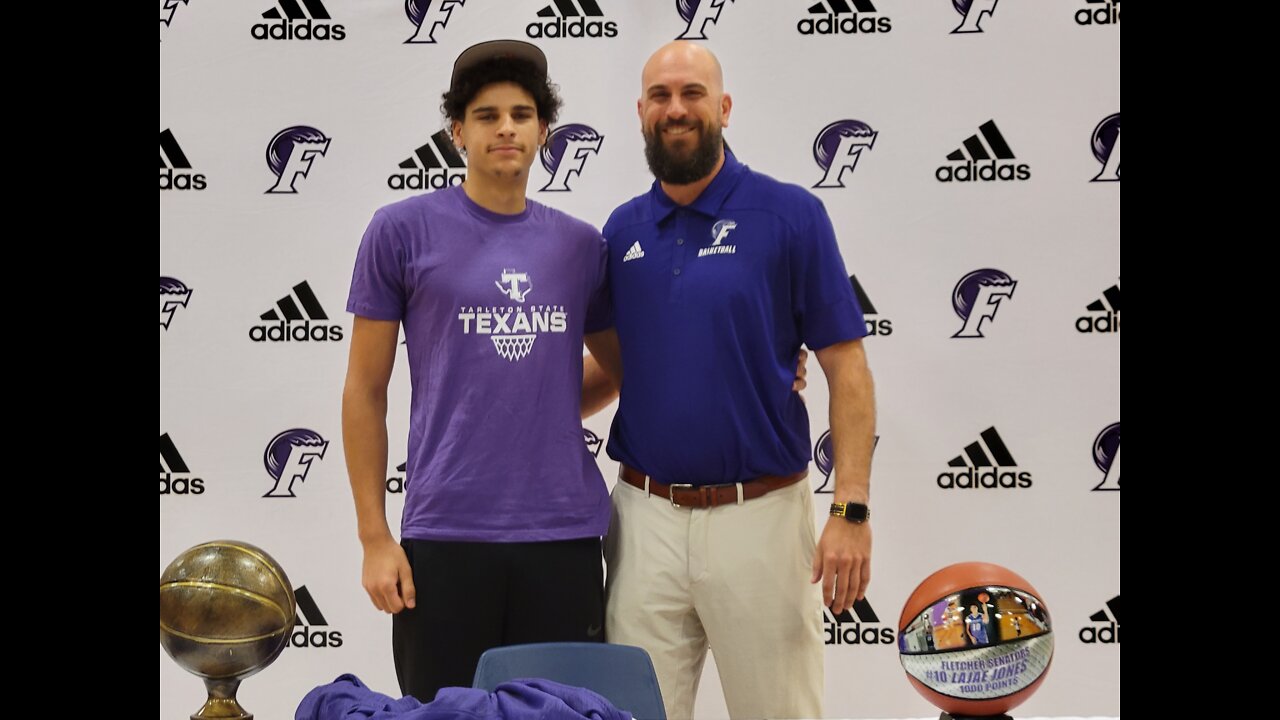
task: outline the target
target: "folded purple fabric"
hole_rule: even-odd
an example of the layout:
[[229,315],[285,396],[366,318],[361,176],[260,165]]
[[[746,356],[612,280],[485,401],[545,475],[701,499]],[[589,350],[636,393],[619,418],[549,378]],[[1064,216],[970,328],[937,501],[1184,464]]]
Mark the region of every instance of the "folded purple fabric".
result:
[[456,718],[466,720],[631,720],[631,714],[618,709],[601,696],[589,690],[540,679],[522,679],[500,684],[492,694],[481,689],[455,687],[443,688],[432,702],[424,704],[410,696],[398,699],[370,690],[354,675],[344,674],[331,683],[315,688],[304,697],[295,714],[295,720],[443,720]]

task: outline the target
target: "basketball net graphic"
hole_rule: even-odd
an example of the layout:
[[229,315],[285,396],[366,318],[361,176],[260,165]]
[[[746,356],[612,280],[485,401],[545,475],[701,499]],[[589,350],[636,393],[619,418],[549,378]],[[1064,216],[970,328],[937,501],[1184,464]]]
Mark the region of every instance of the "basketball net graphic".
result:
[[535,334],[515,335],[491,336],[492,341],[499,355],[511,362],[518,361],[529,354],[536,338]]

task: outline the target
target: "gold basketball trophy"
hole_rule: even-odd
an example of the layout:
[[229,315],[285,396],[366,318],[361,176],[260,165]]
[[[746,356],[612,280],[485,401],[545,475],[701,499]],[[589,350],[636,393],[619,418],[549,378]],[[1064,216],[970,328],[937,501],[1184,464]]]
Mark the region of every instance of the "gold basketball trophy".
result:
[[165,569],[160,581],[160,642],[168,654],[184,669],[204,679],[209,698],[191,720],[252,720],[253,716],[240,706],[235,696],[241,681],[267,667],[285,648],[297,614],[293,589],[283,569],[271,556],[255,546],[235,541],[216,541],[198,545],[182,553]]

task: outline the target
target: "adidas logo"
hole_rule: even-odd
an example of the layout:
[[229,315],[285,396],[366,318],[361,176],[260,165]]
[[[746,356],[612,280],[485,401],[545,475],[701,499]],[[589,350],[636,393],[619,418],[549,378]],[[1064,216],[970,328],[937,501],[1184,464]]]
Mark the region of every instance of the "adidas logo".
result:
[[545,19],[529,23],[526,27],[526,35],[530,38],[597,38],[601,37],[612,38],[618,36],[617,23],[613,21],[597,20],[591,18],[602,18],[604,14],[596,0],[555,0],[551,4],[538,11],[537,16]]
[[386,492],[392,494],[402,494],[406,488],[405,476],[407,465],[407,461],[400,464],[395,468],[397,475],[388,478],[386,482]]
[[160,473],[189,473],[190,469],[167,433],[160,437]]
[[462,184],[466,177],[466,163],[458,150],[453,143],[447,131],[442,130],[432,135],[427,143],[417,148],[410,157],[399,163],[398,167],[404,172],[394,173],[389,176],[387,182],[389,187],[394,190],[437,190]]
[[1080,26],[1097,25],[1120,25],[1120,0],[1085,0],[1090,5],[1076,11],[1074,15],[1075,22]]
[[295,630],[290,634],[289,645],[296,648],[306,648],[341,647],[343,643],[341,632],[317,629],[313,627],[329,625],[305,585],[296,589],[294,593],[298,612],[295,622]]
[[1083,627],[1079,633],[1079,639],[1085,644],[1120,644],[1120,621],[1119,617],[1120,597],[1119,594],[1106,603],[1106,607],[1090,616],[1090,621],[1094,623],[1106,623],[1102,625],[1092,625]]
[[346,37],[344,25],[332,23],[332,19],[322,0],[278,0],[278,5],[262,13],[261,17],[268,22],[254,24],[251,29],[251,37],[260,40],[342,40]]
[[275,325],[258,325],[251,327],[249,335],[254,342],[323,341],[339,341],[343,339],[343,328],[338,325],[312,324],[313,321],[322,321],[330,319],[306,281],[292,287],[292,293],[277,300],[276,307],[261,314],[260,320],[279,323]]
[[189,475],[190,469],[168,434],[160,435],[160,495],[202,495],[205,489],[203,478],[175,477]]
[[1118,284],[1110,287],[1103,292],[1103,297],[1089,304],[1086,309],[1093,314],[1079,317],[1075,322],[1075,327],[1079,333],[1120,333],[1120,289]]
[[205,174],[174,172],[176,170],[190,170],[192,165],[174,136],[171,130],[167,129],[160,132],[160,190],[204,190],[207,186]]
[[[331,16],[321,0],[301,0],[303,6],[300,6],[298,0],[279,0],[278,6],[262,13],[262,19],[274,19],[305,20],[309,19],[320,20],[332,20]],[[284,15],[280,14],[283,9]]]
[[644,252],[639,241],[636,241],[629,249],[626,253],[623,258],[624,263],[639,259],[644,257]]
[[[328,320],[327,315],[309,286],[306,280],[292,288],[293,295],[287,295],[277,301],[277,307],[262,314],[259,319],[266,320],[280,320],[282,315],[284,320]],[[294,301],[295,297],[302,304],[302,308],[298,308],[298,303]]]
[[935,178],[941,182],[956,182],[1029,180],[1030,176],[1030,165],[1002,162],[1016,159],[1012,150],[993,119],[981,124],[978,133],[963,141],[962,147],[947,155],[947,161],[964,163],[960,165],[942,165],[935,171]]
[[962,455],[957,456],[948,462],[949,467],[962,469],[957,471],[947,471],[938,475],[937,484],[942,489],[963,488],[1029,488],[1032,484],[1031,472],[1018,472],[1016,462],[996,429],[991,427],[980,433],[980,440],[966,446]]
[[802,18],[797,24],[797,31],[803,35],[828,35],[886,33],[892,29],[891,20],[887,17],[870,17],[864,14],[877,12],[872,0],[824,0],[809,7],[807,12],[811,17]]
[[864,315],[870,315],[877,314],[876,309],[866,293],[864,289],[854,275],[850,275],[850,281],[860,306],[863,311]]
[[176,139],[171,130],[167,129],[160,132],[160,169],[170,168],[190,169],[192,166]]
[[854,274],[850,275],[849,278],[860,307],[863,311],[866,330],[868,336],[889,336],[893,330],[891,320],[872,317],[877,314],[876,308]]
[[870,627],[881,622],[866,598],[854,602],[852,612],[847,610],[834,615],[829,608],[823,607],[823,619],[826,637],[825,645],[893,645],[895,642],[894,629],[886,627]]

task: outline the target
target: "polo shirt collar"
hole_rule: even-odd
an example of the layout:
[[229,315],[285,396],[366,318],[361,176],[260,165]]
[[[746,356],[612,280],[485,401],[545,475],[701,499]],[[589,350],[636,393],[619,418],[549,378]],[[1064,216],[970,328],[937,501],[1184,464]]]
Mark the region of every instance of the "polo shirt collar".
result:
[[692,203],[686,206],[677,205],[662,189],[660,182],[655,179],[650,192],[650,200],[653,218],[656,223],[662,223],[671,213],[683,206],[709,217],[717,217],[721,208],[748,168],[738,161],[726,144],[724,163],[714,179]]

